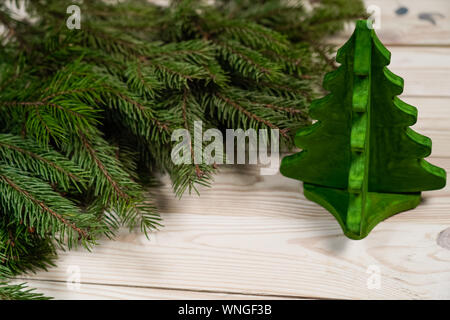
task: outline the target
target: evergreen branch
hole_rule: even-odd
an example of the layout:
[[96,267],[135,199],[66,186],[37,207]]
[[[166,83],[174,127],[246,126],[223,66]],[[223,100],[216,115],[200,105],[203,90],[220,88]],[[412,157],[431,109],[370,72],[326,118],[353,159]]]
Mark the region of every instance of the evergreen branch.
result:
[[[63,177],[66,177],[76,185],[76,183],[84,184],[84,176],[82,179],[82,171],[67,159],[64,158],[56,152],[45,151],[36,146],[30,140],[25,140],[20,137],[10,135],[0,134],[0,156],[4,159],[8,159],[10,163],[14,163],[24,170],[34,171],[37,174],[49,181],[56,183],[60,183],[65,190],[68,190],[68,181]],[[13,152],[5,152],[8,150]]]
[[[48,136],[57,137],[56,133],[56,129],[55,131],[49,127],[48,123],[44,120],[41,114],[37,105],[36,104],[34,108],[36,116],[36,117],[39,121],[44,127],[46,132],[47,132]],[[48,138],[45,138],[44,140],[45,144],[48,143]],[[53,127],[56,128],[56,127],[57,126]]]
[[192,80],[193,78],[192,76],[186,73],[184,74],[169,67],[161,63],[152,62],[151,64],[157,65],[156,66],[156,68],[161,69],[168,72],[169,73],[177,76],[186,80]]
[[[142,54],[142,51],[140,50],[138,45],[140,42],[136,42],[129,39],[125,39],[124,35],[114,34],[116,35],[109,34],[103,30],[97,29],[86,24],[83,28],[83,33],[85,36],[85,41],[95,46],[100,49],[117,53],[121,53],[123,54],[127,52],[131,54]],[[89,36],[93,36],[93,38],[89,38]],[[100,40],[104,40],[103,44]]]
[[76,90],[72,90],[72,92],[66,91],[68,92],[63,92],[59,95],[52,95],[42,99],[41,101],[24,102],[12,101],[0,101],[0,105],[13,107],[15,106],[34,107],[37,111],[37,107],[45,106],[49,106],[62,111],[73,115],[78,118],[83,120],[86,121],[86,116],[74,110],[69,109],[55,103],[47,102],[49,100],[55,97],[64,95],[65,94],[82,92],[83,91]]
[[196,64],[204,64],[210,61],[214,60],[214,48],[209,41],[201,40],[190,40],[186,41],[182,41],[177,43],[172,43],[161,45],[163,46],[150,47],[147,57],[147,59],[164,59],[168,60],[177,59],[181,59],[187,62],[192,62]]
[[[141,114],[146,115],[148,110],[141,104],[130,97],[124,94],[119,92],[115,92],[119,97],[128,102],[132,105],[138,108],[141,113]],[[148,120],[152,122],[162,131],[164,131],[169,132],[169,129],[168,124],[160,122],[158,119],[154,118],[145,117],[147,121]]]
[[[304,116],[305,115],[305,111],[303,110],[287,107],[278,106],[271,104],[265,104],[264,107],[271,109],[285,112],[293,114],[299,114]],[[254,104],[256,104],[255,102]]]
[[259,83],[260,86],[273,89],[280,90],[293,94],[294,96],[301,95],[299,96],[304,96],[308,99],[311,99],[312,97],[311,93],[307,90],[311,90],[309,88],[304,90],[300,89],[300,87],[298,86],[293,86],[293,81],[295,84],[295,79],[291,79],[291,83],[288,85],[281,81],[278,83],[273,82],[261,81]]
[[148,65],[152,66],[156,69],[156,73],[160,81],[165,84],[168,88],[177,89],[179,90],[183,88],[189,86],[187,85],[195,80],[208,79],[208,73],[200,66],[191,63],[185,62],[160,60],[156,59],[151,60],[144,57],[140,57],[140,60]]
[[[83,230],[65,218],[60,214],[46,204],[42,201],[36,198],[28,191],[21,187],[8,177],[2,170],[0,173],[0,179],[15,191],[28,202],[39,207],[41,211],[47,213],[55,218],[60,222],[71,229],[75,231],[83,238],[88,239],[89,236],[87,232]],[[34,220],[30,218],[30,223]]]
[[16,224],[14,216],[7,211],[3,210],[0,222],[0,279],[2,266],[6,270],[9,275],[5,274],[5,278],[9,278],[15,275],[25,272],[39,270],[46,270],[50,267],[55,266],[54,262],[56,255],[56,248],[51,237],[45,234],[41,236],[36,232],[36,228],[24,225],[23,220]]
[[27,289],[27,285],[23,283],[19,284],[9,284],[4,280],[0,279],[0,300],[47,300],[51,299],[46,297],[42,294],[37,292],[33,289]]
[[229,52],[233,54],[235,56],[241,59],[258,70],[261,74],[270,74],[271,72],[269,68],[264,67],[255,61],[255,59],[251,58],[249,55],[239,51],[235,48],[228,44],[226,44],[217,40],[214,40],[214,42],[225,50],[225,52]]
[[235,101],[232,100],[226,97],[219,93],[214,94],[220,99],[222,100],[240,112],[244,114],[249,118],[261,123],[262,123],[268,127],[274,129],[278,129],[280,132],[283,137],[288,138],[287,131],[289,130],[285,129],[281,129],[277,126],[267,120],[262,118],[247,110]]
[[127,70],[125,74],[128,78],[127,83],[129,87],[136,91],[142,96],[147,96],[152,99],[156,98],[159,95],[158,92],[162,87],[162,83],[152,73],[153,70],[146,70],[145,74],[142,66],[139,60],[135,63],[130,65]]
[[94,161],[96,165],[100,170],[102,173],[106,178],[112,187],[119,196],[127,200],[129,199],[129,197],[119,186],[119,185],[112,177],[101,160],[98,157],[96,152],[92,146],[88,141],[84,133],[81,133],[80,137],[83,144],[85,148],[88,152]]
[[277,53],[288,52],[289,44],[285,37],[280,34],[261,25],[244,20],[230,20],[224,24],[210,30],[211,33],[228,34],[232,37],[240,41],[240,42],[253,48],[262,49],[268,49]]
[[94,87],[90,88],[85,88],[69,90],[57,92],[48,96],[45,97],[39,102],[44,103],[51,99],[56,97],[60,97],[65,95],[77,93],[76,94],[87,92],[90,92],[98,90],[98,88]]
[[319,54],[333,70],[337,68],[337,65],[335,59],[329,57],[326,51],[318,44],[314,41],[309,42],[314,49],[314,50],[319,53]]
[[[185,89],[183,94],[182,107],[182,112],[185,130],[190,131],[187,116],[187,97],[188,93],[187,89]],[[198,164],[195,164],[195,170],[198,178],[201,179],[204,173],[203,172],[200,168]],[[192,146],[192,138],[189,142],[189,146],[190,150],[191,158],[194,162],[195,156],[194,152],[195,152],[194,148]]]

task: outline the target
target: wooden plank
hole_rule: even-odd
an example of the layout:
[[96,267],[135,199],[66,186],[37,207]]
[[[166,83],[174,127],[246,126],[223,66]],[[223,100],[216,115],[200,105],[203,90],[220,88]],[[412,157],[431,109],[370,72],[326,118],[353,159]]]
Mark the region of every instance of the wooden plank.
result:
[[[259,176],[255,167],[222,168],[213,189],[201,190],[201,197],[187,196],[180,201],[174,197],[167,179],[165,186],[153,192],[163,216],[165,226],[148,240],[140,233],[122,233],[116,242],[104,241],[89,254],[84,249],[61,254],[59,266],[46,273],[41,271],[34,278],[66,281],[68,266],[80,266],[82,282],[143,287],[203,290],[253,295],[266,294],[281,296],[335,298],[450,298],[450,251],[437,243],[445,243],[449,239],[438,239],[441,232],[450,226],[450,187],[434,192],[425,192],[425,202],[414,210],[396,216],[382,223],[365,240],[353,241],[345,238],[334,218],[321,207],[305,199],[300,190],[300,183],[280,176]],[[370,267],[381,271],[380,289],[371,289],[368,285]],[[450,159],[434,158],[433,162],[450,170]]]
[[450,119],[450,98],[438,98],[404,97],[402,99],[406,102],[414,106],[418,109],[418,119],[416,124],[412,128],[419,133],[427,136],[432,139],[433,146],[432,149],[432,157],[439,157],[450,158],[450,133],[449,129]]
[[388,68],[394,73],[404,79],[404,89],[403,96],[428,97],[450,97],[450,48],[420,47],[392,47],[387,47],[391,53],[391,62]]
[[[398,1],[386,0],[365,0],[366,7],[373,5],[379,8],[381,15],[381,26],[376,31],[382,42],[388,45],[407,45],[450,46],[450,2],[447,0],[430,0],[426,1],[420,0],[402,0]],[[329,41],[338,45],[342,45],[348,38],[353,31],[354,27],[354,23],[349,23],[345,31],[329,40]],[[408,13],[401,15],[397,14],[396,10],[403,6],[408,9]],[[433,21],[420,19],[419,15],[429,14]]]
[[[27,284],[31,287],[36,289],[47,296],[59,300],[107,300],[111,299],[118,300],[176,300],[180,299],[197,300],[247,300],[270,299],[280,299],[280,297],[272,296],[257,296],[238,294],[233,294],[179,290],[160,289],[124,286],[117,286],[81,283],[79,287],[69,286],[65,282],[32,280],[27,279]],[[23,283],[23,281],[15,281],[15,283]]]
[[450,75],[450,48],[428,48],[406,47],[388,47],[392,54],[389,69],[396,74],[404,79],[404,90],[403,95],[408,96],[425,96],[430,97],[441,96],[450,97],[450,87],[449,83]]
[[391,62],[388,68],[394,73],[404,79],[404,87],[403,96],[445,97],[450,97],[450,85],[448,79],[450,79],[450,48],[416,47],[387,47],[391,53]]

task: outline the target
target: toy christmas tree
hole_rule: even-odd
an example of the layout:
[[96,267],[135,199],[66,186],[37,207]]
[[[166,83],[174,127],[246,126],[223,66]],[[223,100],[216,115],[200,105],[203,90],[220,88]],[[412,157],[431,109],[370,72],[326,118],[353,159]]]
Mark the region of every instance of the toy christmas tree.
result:
[[336,59],[341,65],[337,70],[325,75],[323,87],[331,93],[313,102],[310,108],[311,118],[319,120],[312,125],[297,132],[294,143],[304,151],[284,158],[281,165],[281,173],[288,177],[304,181],[304,193],[307,198],[320,204],[335,216],[347,237],[354,239],[362,239],[381,221],[397,213],[414,208],[420,203],[421,191],[444,188],[447,175],[444,170],[429,163],[423,159],[431,154],[431,140],[408,128],[415,123],[417,118],[417,109],[395,97],[403,91],[403,79],[390,72],[386,67],[390,61],[390,53],[381,43],[367,21],[357,21],[356,29],[347,43],[338,51]]

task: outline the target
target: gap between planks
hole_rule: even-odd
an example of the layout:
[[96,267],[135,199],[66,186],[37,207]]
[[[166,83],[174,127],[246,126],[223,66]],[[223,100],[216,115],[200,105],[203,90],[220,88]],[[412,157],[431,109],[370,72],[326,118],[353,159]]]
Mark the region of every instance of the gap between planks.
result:
[[[109,287],[116,288],[126,288],[148,290],[173,291],[181,294],[185,293],[204,294],[211,295],[211,298],[217,295],[226,295],[234,298],[239,297],[246,299],[252,298],[271,299],[285,299],[308,300],[330,300],[334,298],[322,297],[311,297],[296,295],[280,295],[263,293],[263,292],[246,293],[234,291],[218,290],[196,289],[179,288],[175,287],[151,286],[147,286],[116,284],[112,283],[108,284],[92,282],[80,282],[81,286]],[[49,284],[65,285],[67,282],[62,280],[44,279],[34,278],[16,277],[14,283],[21,283],[21,281],[25,281],[29,282],[31,280],[35,285],[39,282]]]

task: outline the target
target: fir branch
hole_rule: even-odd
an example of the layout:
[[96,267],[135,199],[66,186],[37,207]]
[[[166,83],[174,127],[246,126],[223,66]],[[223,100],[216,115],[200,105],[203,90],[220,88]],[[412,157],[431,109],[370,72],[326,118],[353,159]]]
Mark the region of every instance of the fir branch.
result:
[[83,145],[93,160],[96,165],[112,187],[119,196],[126,200],[130,199],[128,194],[124,191],[120,187],[118,182],[116,182],[108,171],[105,165],[99,158],[96,151],[94,149],[87,139],[85,133],[81,133],[80,136]]
[[2,281],[0,277],[0,300],[48,300],[51,298],[46,297],[42,294],[37,292],[33,289],[28,289],[25,283],[15,284],[9,284],[4,280]]
[[[37,217],[31,217],[31,213],[27,213],[22,217],[22,221],[27,221],[28,226],[33,226],[33,222],[36,221],[39,228],[38,232],[42,233],[50,231],[51,233],[55,234],[57,230],[49,230],[40,224],[38,215],[42,212],[50,215],[64,225],[73,230],[76,231],[79,236],[86,240],[90,240],[88,233],[66,218],[44,202],[35,197],[31,192],[25,189],[23,185],[25,181],[23,178],[19,178],[18,173],[10,168],[7,172],[4,165],[0,172],[0,179],[4,188],[2,192],[9,192],[5,190],[13,191],[20,197],[14,201],[16,206],[19,210],[16,211],[20,212],[23,207],[27,207],[32,210],[33,210]],[[38,180],[34,180],[32,185],[30,182],[31,178],[29,176],[27,183],[31,188],[35,188],[35,192],[38,194],[46,194],[48,198],[59,201],[57,203],[62,207],[70,208],[71,207],[68,201],[65,200],[61,197],[56,197],[56,195],[44,184],[38,182]],[[9,207],[12,205],[3,202],[3,206]]]
[[285,112],[293,114],[299,114],[304,116],[305,115],[305,111],[289,107],[284,107],[271,104],[265,104],[264,107],[271,109]]
[[5,134],[0,134],[0,155],[2,159],[7,159],[11,164],[14,163],[23,170],[28,170],[37,174],[50,182],[57,183],[67,191],[69,187],[69,183],[78,184],[84,184],[84,178],[82,170],[69,160],[65,158],[57,152],[45,150],[38,147],[31,141],[16,136]]
[[267,120],[260,117],[255,114],[250,112],[243,107],[235,101],[228,98],[219,93],[216,93],[216,95],[219,99],[223,100],[226,104],[231,106],[244,114],[249,118],[261,123],[272,129],[275,129],[280,130],[280,134],[286,138],[288,138],[287,131],[288,133],[288,129],[281,129],[277,126]]
[[138,109],[145,119],[153,123],[158,127],[160,131],[164,131],[168,133],[169,133],[169,128],[168,124],[162,122],[155,118],[146,116],[145,115],[147,115],[149,110],[137,101],[126,95],[122,93],[116,91],[112,91],[114,92],[122,99],[125,101],[138,108]]
[[[255,73],[255,79],[258,79],[262,76],[271,74],[272,68],[264,66],[257,62],[257,60],[264,61],[264,58],[260,54],[256,52],[252,52],[236,43],[232,44],[232,43],[227,44],[218,40],[213,40],[217,45],[222,48],[222,54],[226,60],[228,60],[232,66],[236,66],[236,69],[243,73],[244,76],[250,73]],[[244,63],[240,63],[241,60]]]
[[[184,128],[188,131],[192,131],[190,130],[189,129],[189,125],[187,115],[187,99],[188,93],[187,89],[185,89],[183,94],[182,107],[182,113],[184,125]],[[197,177],[200,179],[203,177],[204,173],[200,168],[199,164],[194,164]],[[193,147],[192,146],[192,139],[189,140],[189,145],[192,162],[194,162],[195,156],[195,151]]]

